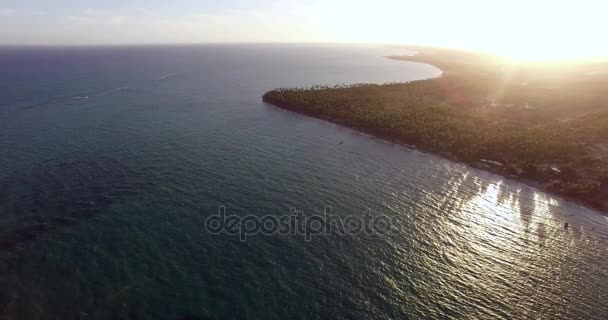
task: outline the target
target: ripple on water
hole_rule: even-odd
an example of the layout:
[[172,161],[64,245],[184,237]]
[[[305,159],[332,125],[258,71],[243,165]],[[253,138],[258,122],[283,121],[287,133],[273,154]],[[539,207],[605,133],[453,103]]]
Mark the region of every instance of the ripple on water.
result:
[[[0,91],[0,103],[10,107],[0,110],[0,150],[10,150],[0,161],[0,238],[5,251],[0,252],[0,314],[8,318],[142,318],[284,318],[320,315],[330,318],[394,319],[606,319],[608,315],[608,219],[594,212],[519,183],[333,125],[262,104],[260,94],[275,87],[330,83],[402,81],[437,76],[441,71],[431,66],[386,60],[384,50],[369,49],[195,46],[186,48],[126,48],[43,52],[0,56],[5,67],[0,77],[12,90]],[[260,236],[242,242],[233,237],[211,235],[201,230],[205,217],[216,212],[218,205],[226,205],[230,214],[286,214],[291,206],[318,213],[329,204],[337,215],[385,214],[393,218],[400,231],[388,236],[325,236],[306,242],[302,237]],[[8,251],[14,260],[3,259]],[[66,99],[86,95],[89,99]]]

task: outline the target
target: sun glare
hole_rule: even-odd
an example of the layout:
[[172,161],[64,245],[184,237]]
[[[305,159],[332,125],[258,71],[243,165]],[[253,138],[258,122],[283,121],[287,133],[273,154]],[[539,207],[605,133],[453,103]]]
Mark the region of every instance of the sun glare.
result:
[[[608,43],[603,40],[605,31],[608,27],[604,15],[608,10],[608,4],[594,0],[565,1],[561,0],[520,0],[502,1],[482,0],[434,1],[418,3],[414,6],[408,1],[386,1],[391,2],[370,16],[368,6],[349,4],[350,15],[340,15],[338,10],[327,5],[327,10],[317,10],[328,13],[315,17],[321,20],[321,24],[340,41],[362,42],[403,43],[469,49],[496,53],[517,61],[529,61],[566,60],[608,56]],[[370,23],[360,23],[363,16]]]
[[492,47],[483,49],[495,53],[517,62],[537,62],[546,61],[551,62],[558,61],[586,59],[607,56],[608,49],[604,43],[580,41],[553,41],[538,42],[536,37],[523,35],[519,34],[517,40]]
[[573,50],[570,48],[565,48],[553,47],[547,46],[549,47],[517,47],[508,49],[496,50],[494,52],[516,62],[541,62],[545,61],[549,62],[586,59],[595,57],[601,55],[601,51],[588,47],[587,50]]
[[608,6],[598,1],[552,1],[541,0],[537,1],[527,1],[523,3],[518,1],[508,2],[500,8],[502,15],[494,21],[484,21],[479,24],[479,28],[472,40],[478,48],[494,52],[516,61],[548,61],[569,60],[591,58],[608,55],[608,47],[601,34],[605,28],[603,13]]

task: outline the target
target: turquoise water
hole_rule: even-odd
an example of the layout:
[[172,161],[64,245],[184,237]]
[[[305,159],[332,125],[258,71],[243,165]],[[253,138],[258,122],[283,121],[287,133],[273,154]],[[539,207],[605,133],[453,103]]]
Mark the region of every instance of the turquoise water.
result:
[[[429,65],[392,61],[382,57],[399,50],[371,46],[231,46],[100,48],[2,48],[0,56],[0,312],[7,319],[111,319],[321,318],[502,319],[607,319],[608,310],[608,218],[598,213],[525,185],[321,121],[288,112],[262,103],[260,96],[271,88],[325,84],[403,81],[435,77],[441,72]],[[205,220],[221,206],[232,215],[286,215],[294,207],[313,214],[330,205],[337,216],[362,215],[366,210],[393,218],[399,231],[388,235],[318,236],[307,242],[302,236],[257,235],[240,242],[238,237],[206,233]]]

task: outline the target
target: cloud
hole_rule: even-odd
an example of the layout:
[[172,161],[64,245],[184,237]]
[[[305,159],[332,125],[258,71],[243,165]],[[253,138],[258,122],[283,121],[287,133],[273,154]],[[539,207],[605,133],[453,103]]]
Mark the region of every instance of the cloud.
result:
[[124,15],[116,14],[111,12],[99,10],[91,9],[85,9],[81,14],[77,15],[72,15],[65,17],[69,23],[85,25],[120,25],[125,24],[132,20],[136,18],[136,16]]
[[123,44],[132,43],[189,43],[212,42],[266,42],[289,41],[324,41],[315,30],[314,26],[308,25],[301,19],[292,15],[265,10],[245,11],[232,10],[211,14],[194,13],[177,16],[164,15],[154,11],[140,8],[136,8],[132,10],[118,12],[90,9],[83,10],[79,13],[74,15],[53,17],[53,28],[42,30],[36,35],[32,35],[26,38],[34,37],[48,41],[52,39],[70,39],[70,43]]
[[13,16],[17,13],[17,11],[13,9],[4,8],[0,8],[0,17],[4,17]]
[[34,17],[39,16],[43,16],[47,14],[45,11],[35,10],[28,11],[26,10],[17,10],[9,8],[0,8],[0,17],[7,17],[28,16]]

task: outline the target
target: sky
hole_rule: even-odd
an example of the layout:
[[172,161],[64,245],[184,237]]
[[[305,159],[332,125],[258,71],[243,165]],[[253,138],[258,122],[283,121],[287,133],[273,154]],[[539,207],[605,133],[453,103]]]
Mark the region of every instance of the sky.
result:
[[523,56],[555,54],[565,56],[608,55],[608,44],[605,33],[608,28],[608,5],[605,0],[512,0],[508,1],[486,0],[282,0],[24,0],[0,0],[0,44],[68,44],[139,44],[162,43],[318,42],[415,44],[476,49]]

